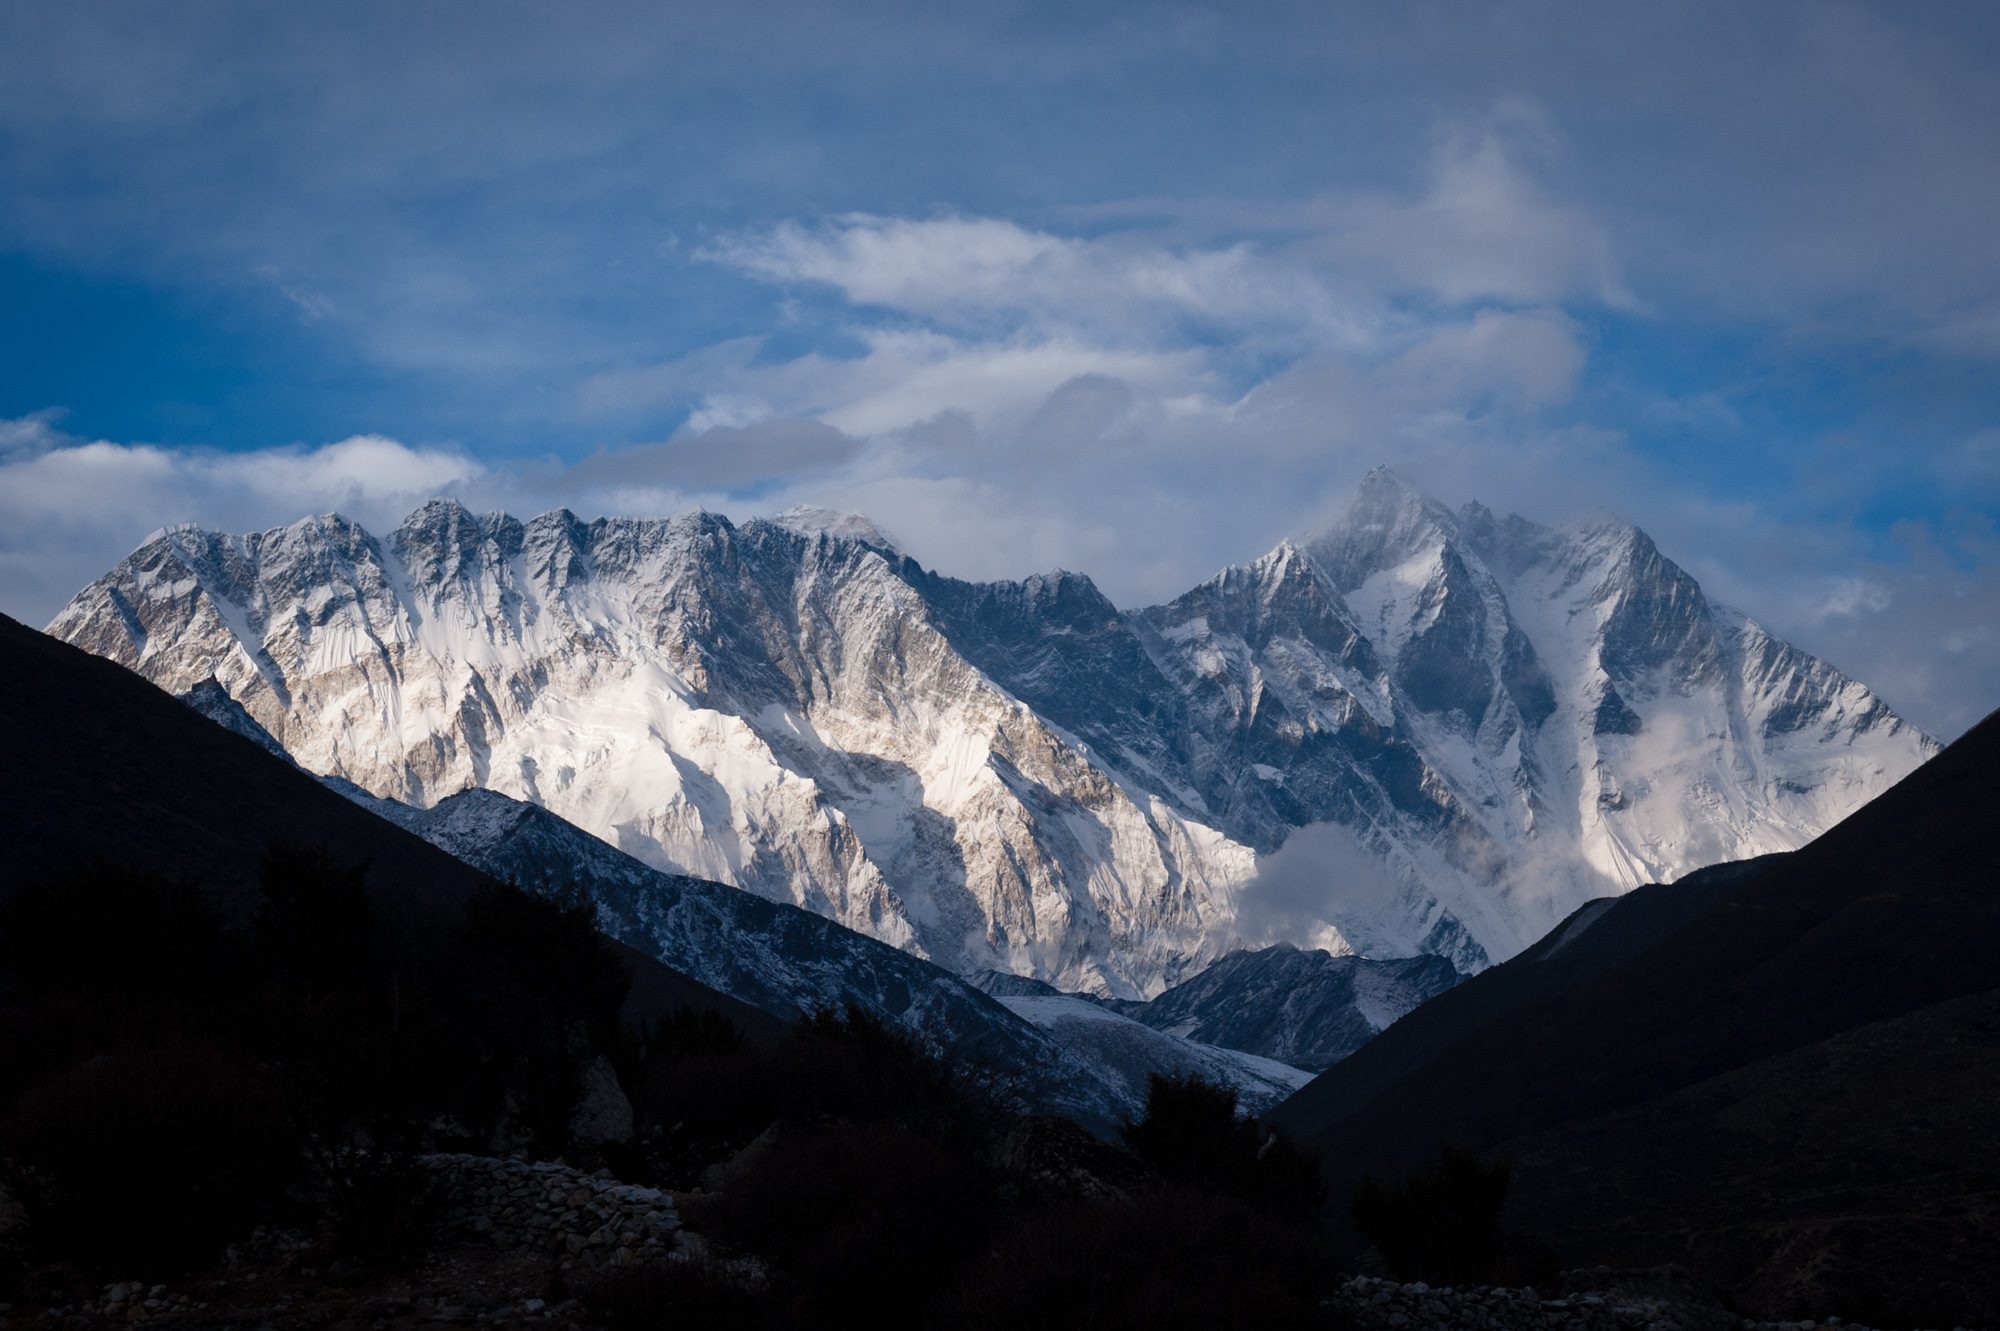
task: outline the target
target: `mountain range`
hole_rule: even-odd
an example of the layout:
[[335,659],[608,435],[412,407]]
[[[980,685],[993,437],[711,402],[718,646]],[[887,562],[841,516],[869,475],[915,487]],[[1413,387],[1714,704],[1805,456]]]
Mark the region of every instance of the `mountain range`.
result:
[[181,526],[159,532],[63,608],[48,630],[181,694],[211,678],[306,769],[423,810],[480,787],[547,809],[661,873],[712,880],[809,910],[963,975],[988,968],[1118,1000],[1151,999],[1231,953],[1282,942],[1378,959],[1438,955],[1466,974],[1517,953],[1586,901],[1715,863],[1799,847],[1919,765],[1937,747],[1858,683],[1720,605],[1634,526],[1608,517],[1559,528],[1436,503],[1388,471],[1375,471],[1328,529],[1219,575],[1165,605],[1121,612],[1079,573],[972,584],[927,571],[865,520],[807,509],[737,524],[707,512],[660,519],[476,516],[449,499],[427,503],[384,540],[333,514],[241,537]]

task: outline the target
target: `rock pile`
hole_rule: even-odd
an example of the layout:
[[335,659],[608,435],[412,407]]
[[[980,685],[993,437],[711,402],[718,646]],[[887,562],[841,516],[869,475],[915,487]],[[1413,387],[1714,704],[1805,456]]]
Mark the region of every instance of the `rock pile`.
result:
[[1358,1275],[1343,1285],[1335,1301],[1350,1311],[1356,1331],[1869,1331],[1835,1317],[1803,1322],[1755,1322],[1742,1319],[1713,1302],[1676,1292],[1613,1288],[1585,1290],[1547,1299],[1534,1290],[1490,1287],[1434,1287],[1421,1282],[1406,1284]]
[[421,1158],[441,1184],[444,1232],[500,1248],[552,1256],[564,1270],[632,1266],[662,1257],[673,1249],[680,1221],[670,1195],[661,1191],[618,1182],[605,1173],[591,1174],[561,1164],[456,1154],[435,1154]]
[[184,1310],[190,1304],[184,1295],[170,1295],[165,1285],[132,1281],[108,1285],[103,1292],[100,1316],[131,1322],[140,1322],[165,1313]]
[[1406,1284],[1360,1276],[1344,1284],[1340,1299],[1352,1310],[1356,1331],[1429,1331],[1433,1328],[1450,1328],[1454,1331],[1665,1331],[1670,1326],[1682,1331],[1698,1331],[1653,1302],[1637,1305],[1620,1303],[1601,1293],[1588,1293],[1569,1298],[1545,1299],[1534,1290],[1487,1287],[1434,1287],[1422,1282]]

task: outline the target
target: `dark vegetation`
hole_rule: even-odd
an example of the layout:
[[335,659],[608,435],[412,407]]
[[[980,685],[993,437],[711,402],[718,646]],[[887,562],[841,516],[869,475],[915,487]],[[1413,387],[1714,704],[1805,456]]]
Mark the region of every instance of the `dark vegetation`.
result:
[[[529,899],[359,808],[116,666],[0,620],[0,751],[12,770],[34,772],[0,813],[0,1181],[31,1218],[0,1277],[0,1301],[196,1270],[262,1223],[304,1229],[317,1245],[309,1265],[394,1270],[436,1262],[436,1198],[411,1160],[423,1149],[513,1150],[609,1167],[621,1180],[672,1187],[712,1256],[665,1269],[570,1281],[598,1325],[650,1326],[669,1297],[686,1323],[743,1326],[1075,1324],[1220,1327],[1318,1320],[1317,1295],[1337,1279],[1311,1216],[1313,1162],[1236,1120],[1226,1091],[1167,1087],[1125,1150],[1067,1123],[1010,1113],[1004,1086],[936,1061],[901,1032],[854,1013],[820,1013],[789,1028],[595,934],[584,902]],[[597,1149],[569,1139],[568,1124],[588,1064],[608,1059],[634,1110],[634,1139]]]
[[1152,1078],[1145,1117],[1123,1128],[1126,1145],[1170,1182],[1186,1189],[1228,1197],[1275,1218],[1297,1223],[1311,1221],[1326,1198],[1326,1187],[1319,1174],[1317,1157],[1300,1150],[1284,1135],[1237,1114],[1236,1092],[1195,1077],[1167,1078]]
[[1061,1121],[1023,1119],[1003,1107],[993,1088],[923,1052],[908,1036],[858,1012],[820,1014],[799,1022],[780,1045],[760,1047],[729,1039],[711,1021],[677,1021],[655,1032],[644,1049],[640,1154],[678,1188],[701,1182],[705,1192],[684,1198],[687,1222],[724,1253],[755,1256],[769,1277],[752,1289],[714,1266],[617,1278],[600,1285],[592,1300],[610,1325],[643,1325],[643,1308],[660,1286],[749,1325],[927,1325],[1263,1326],[1282,1307],[1286,1324],[1315,1324],[1318,1298],[1338,1277],[1317,1232],[1318,1162],[1235,1112],[1234,1091],[1196,1081],[1155,1081],[1146,1117],[1128,1127],[1124,1151]]
[[1529,1236],[1509,1232],[1504,1222],[1512,1169],[1505,1161],[1488,1162],[1462,1147],[1444,1147],[1435,1163],[1394,1181],[1367,1177],[1354,1192],[1351,1212],[1356,1227],[1373,1246],[1394,1279],[1445,1285],[1481,1284],[1539,1288],[1553,1295],[1561,1281],[1554,1254]]
[[[1129,1153],[1065,1125],[1032,1124],[1060,1149],[1003,1150],[1024,1127],[986,1085],[929,1055],[903,1033],[857,1011],[813,1015],[775,1041],[752,1040],[718,1013],[682,1009],[633,1034],[618,1019],[627,980],[617,953],[590,928],[587,904],[553,904],[497,885],[472,896],[456,928],[412,937],[383,930],[361,871],[322,850],[285,847],[266,857],[261,907],[241,926],[223,923],[188,883],[106,867],[19,891],[0,908],[0,970],[11,982],[0,1016],[0,1179],[27,1211],[30,1266],[75,1268],[84,1279],[180,1277],[267,1221],[316,1233],[330,1259],[392,1271],[418,1264],[436,1241],[437,1198],[415,1152],[453,1149],[588,1158],[567,1134],[585,1059],[610,1054],[632,1091],[638,1132],[606,1157],[624,1179],[687,1188],[688,1222],[716,1246],[716,1260],[589,1281],[588,1306],[604,1326],[640,1326],[661,1296],[747,1326],[1056,1323],[1086,1307],[1090,1326],[1233,1326],[1308,1319],[1335,1271],[1317,1240],[1318,1162],[1237,1114],[1233,1092],[1197,1081],[1156,1081],[1146,1117],[1126,1127]],[[754,1282],[726,1262],[752,1256],[766,1273]]]
[[260,1219],[281,1217],[291,1184],[320,1182],[335,1247],[372,1259],[415,1247],[429,1208],[402,1156],[411,1150],[460,1148],[501,1139],[534,1150],[561,1150],[579,1089],[578,1062],[616,1042],[626,972],[583,914],[496,885],[471,898],[459,928],[415,937],[385,933],[373,919],[361,872],[323,851],[281,847],[266,859],[264,903],[247,927],[225,926],[192,885],[101,865],[68,880],[27,886],[0,907],[0,970],[12,983],[0,1015],[0,1088],[12,1110],[0,1124],[7,1187],[27,1210],[37,1255],[154,1275],[209,1257]]

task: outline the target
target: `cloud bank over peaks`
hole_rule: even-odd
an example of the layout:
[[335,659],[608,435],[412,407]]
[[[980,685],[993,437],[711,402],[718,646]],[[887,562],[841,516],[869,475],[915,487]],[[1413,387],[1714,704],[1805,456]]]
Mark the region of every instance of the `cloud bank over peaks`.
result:
[[[1245,189],[1091,202],[898,212],[832,191],[827,212],[781,208],[692,223],[701,243],[664,250],[645,227],[652,271],[719,299],[666,306],[622,258],[603,268],[669,332],[604,323],[588,300],[492,305],[570,279],[535,234],[480,282],[464,274],[485,231],[427,238],[421,253],[369,268],[393,290],[380,301],[311,267],[269,270],[322,336],[369,323],[382,362],[477,384],[479,420],[553,422],[571,433],[512,445],[511,457],[372,435],[234,452],[69,438],[47,411],[0,424],[0,595],[9,611],[41,619],[154,526],[181,519],[246,531],[337,507],[376,527],[437,492],[478,507],[650,515],[701,505],[739,518],[807,503],[879,519],[923,562],[957,576],[1000,579],[1058,566],[1087,571],[1118,604],[1155,603],[1324,522],[1364,472],[1385,460],[1448,503],[1472,499],[1548,521],[1600,504],[1635,518],[1720,595],[1875,686],[1920,724],[1947,736],[1972,721],[2000,671],[2000,644],[1981,632],[2000,560],[1987,527],[1947,536],[1934,520],[1890,550],[1851,535],[1846,516],[1908,460],[1885,451],[1844,466],[1774,464],[1742,486],[1737,460],[1784,453],[1724,375],[1703,373],[1695,389],[1629,384],[1630,343],[1652,336],[1679,298],[1624,217],[1580,184],[1549,114],[1505,96],[1472,115],[1438,121],[1428,141],[1386,169],[1338,174],[1262,198]],[[1927,483],[1993,509],[2000,455],[1990,428],[1939,454]],[[537,406],[516,413],[507,394],[525,385]],[[1837,481],[1852,493],[1801,499]],[[379,312],[410,300],[422,317]]]
[[0,593],[8,610],[41,624],[70,594],[103,571],[106,551],[129,549],[151,531],[174,521],[192,521],[229,530],[258,530],[311,513],[339,510],[366,524],[389,524],[431,495],[462,489],[489,474],[486,465],[454,449],[412,447],[382,436],[360,435],[316,447],[290,446],[238,452],[170,448],[75,438],[58,429],[59,411],[0,422]]

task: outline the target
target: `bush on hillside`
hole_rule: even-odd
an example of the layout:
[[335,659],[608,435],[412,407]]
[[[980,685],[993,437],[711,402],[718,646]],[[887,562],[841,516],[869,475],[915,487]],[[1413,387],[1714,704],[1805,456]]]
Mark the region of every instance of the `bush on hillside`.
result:
[[325,1231],[332,1252],[342,1259],[385,1269],[402,1270],[413,1266],[429,1248],[443,1213],[443,1199],[435,1177],[416,1160],[399,1154],[344,1147],[319,1152],[315,1159],[318,1189],[326,1204]]
[[[497,886],[472,901],[461,921],[401,915],[367,893],[363,872],[322,848],[274,848],[263,863],[263,898],[245,930],[226,929],[194,886],[106,866],[17,892],[0,907],[0,1155],[45,1259],[140,1265],[164,1275],[173,1263],[197,1261],[286,1201],[286,1187],[299,1177],[302,1142],[368,1139],[392,1153],[440,1145],[481,1147],[498,1129],[548,1155],[564,1149],[584,1063],[620,1038],[619,1014],[629,977],[615,948],[593,930],[587,906],[545,903]],[[377,1171],[334,1187],[336,1241],[355,1250],[380,1242],[375,1260],[402,1260],[421,1242],[423,1202],[394,1171]]]
[[42,1079],[21,1096],[6,1127],[5,1153],[16,1168],[10,1183],[27,1210],[30,1236],[41,1254],[128,1273],[167,1274],[212,1253],[250,1228],[281,1200],[284,1188],[298,1174],[299,1140],[275,1083],[258,1069],[210,1045],[179,1043],[121,1054],[103,1053]]
[[1096,1331],[1246,1331],[1274,1327],[1343,1328],[1344,1318],[1320,1302],[1337,1278],[1331,1258],[1315,1234],[1281,1222],[1242,1201],[1179,1187],[1166,1187],[1123,1201],[1066,1205],[1025,1215],[1007,1228],[969,1268],[947,1298],[935,1324],[998,1331],[1019,1327],[1089,1327]]
[[641,1134],[655,1145],[660,1173],[652,1181],[675,1186],[694,1186],[706,1166],[731,1155],[775,1124],[833,1120],[898,1126],[953,1143],[956,1150],[978,1150],[997,1111],[979,1082],[927,1052],[911,1034],[858,1009],[819,1012],[796,1021],[781,1041],[750,1044],[733,1024],[712,1014],[684,1013],[650,1031],[630,1083]]
[[995,1189],[983,1159],[948,1142],[888,1123],[826,1122],[775,1127],[722,1171],[715,1200],[702,1210],[701,1223],[716,1240],[772,1263],[798,1292],[806,1325],[929,1326],[926,1314],[954,1271],[982,1244],[994,1221]]
[[1317,1156],[1296,1147],[1283,1133],[1238,1115],[1236,1090],[1195,1076],[1176,1077],[1152,1076],[1144,1118],[1124,1125],[1123,1138],[1130,1149],[1174,1184],[1233,1197],[1283,1219],[1310,1223],[1326,1198]]
[[1393,1276],[1400,1281],[1421,1280],[1443,1284],[1493,1283],[1506,1277],[1512,1246],[1502,1221],[1510,1182],[1510,1168],[1503,1162],[1488,1164],[1464,1148],[1445,1147],[1436,1164],[1392,1183],[1369,1178],[1356,1190],[1351,1211],[1357,1228],[1373,1243]]
[[340,864],[325,847],[274,846],[264,857],[260,873],[262,900],[255,924],[256,945],[271,981],[282,989],[309,992],[351,986],[372,968],[371,910],[364,886],[365,868]]

